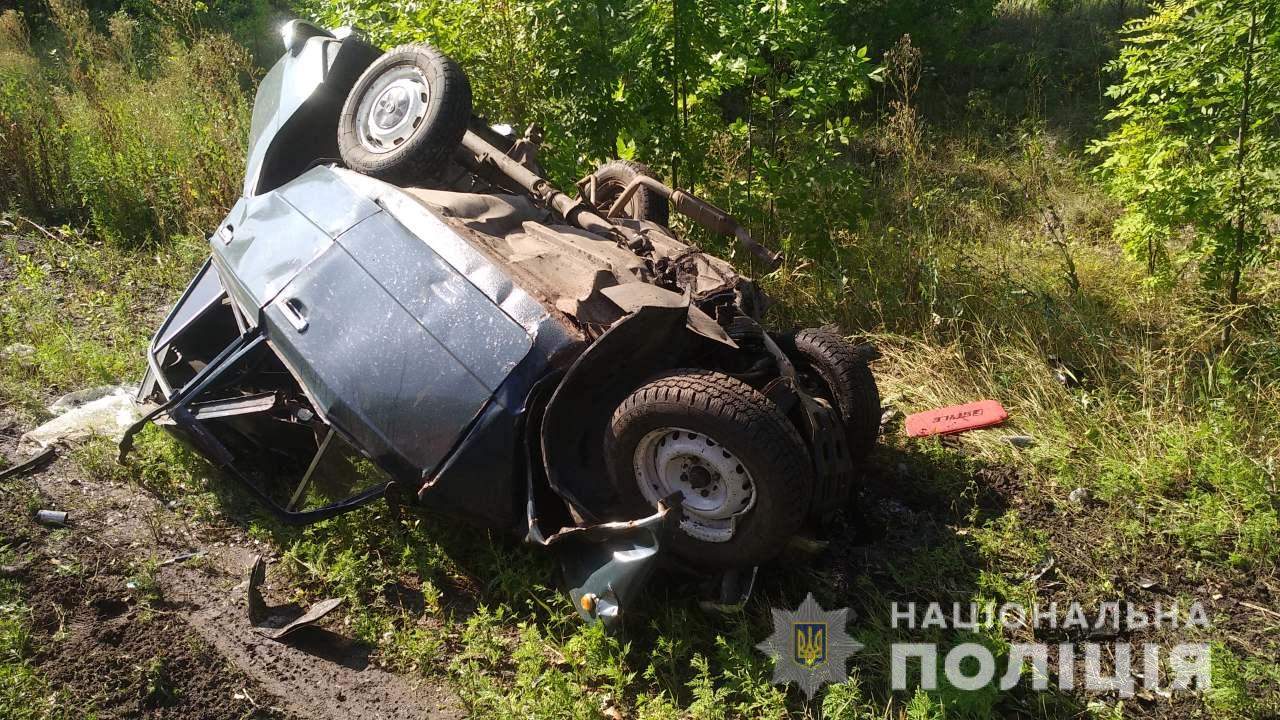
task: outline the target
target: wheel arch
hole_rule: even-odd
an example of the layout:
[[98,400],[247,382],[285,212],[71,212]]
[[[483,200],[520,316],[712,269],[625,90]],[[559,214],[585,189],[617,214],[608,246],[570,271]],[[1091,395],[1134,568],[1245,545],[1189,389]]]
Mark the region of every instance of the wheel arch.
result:
[[606,470],[600,448],[604,430],[614,410],[631,391],[653,375],[687,365],[701,343],[712,341],[689,326],[689,306],[673,306],[645,305],[620,320],[594,342],[571,366],[547,405],[541,433],[542,456],[549,484],[585,522],[596,522],[611,519],[606,509],[615,506],[617,501],[605,475]]

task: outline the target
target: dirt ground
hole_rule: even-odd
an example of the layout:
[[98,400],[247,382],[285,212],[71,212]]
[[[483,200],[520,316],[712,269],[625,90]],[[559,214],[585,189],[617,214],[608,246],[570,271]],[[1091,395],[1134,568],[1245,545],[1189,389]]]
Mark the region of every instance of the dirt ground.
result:
[[[32,615],[31,661],[40,677],[101,718],[338,718],[360,720],[388,718],[456,718],[465,715],[450,690],[387,672],[369,664],[370,648],[341,634],[340,611],[278,643],[255,633],[249,624],[246,602],[248,572],[257,553],[253,540],[223,526],[214,533],[192,524],[133,486],[87,481],[75,463],[61,456],[36,472],[0,480],[0,546],[9,546],[13,564],[2,571],[17,580]],[[36,506],[69,511],[69,524],[61,529],[42,526],[32,518]],[[0,422],[0,447],[10,458],[20,429],[11,422]],[[268,605],[282,605],[290,589],[273,585],[270,565],[264,592]]]

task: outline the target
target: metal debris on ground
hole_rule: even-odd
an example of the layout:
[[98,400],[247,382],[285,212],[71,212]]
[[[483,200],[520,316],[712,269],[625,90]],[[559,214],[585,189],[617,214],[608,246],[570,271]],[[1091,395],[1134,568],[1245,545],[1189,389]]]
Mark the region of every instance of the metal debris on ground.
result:
[[1034,573],[1029,576],[1027,580],[1034,583],[1049,575],[1054,569],[1056,565],[1056,560],[1051,554],[1042,566]]
[[184,562],[204,555],[204,551],[195,551],[175,556],[159,563],[159,566],[164,566]]
[[66,511],[61,511],[42,509],[35,514],[35,519],[38,524],[49,526],[64,526],[68,523],[69,516]]
[[0,479],[7,478],[13,476],[20,476],[38,469],[54,459],[56,452],[53,447],[47,447],[23,461],[19,462],[0,472]]
[[331,598],[320,601],[312,605],[301,615],[283,625],[276,625],[285,619],[267,606],[261,594],[261,586],[265,581],[266,560],[259,554],[255,559],[250,574],[247,593],[249,619],[255,633],[273,640],[282,641],[288,636],[303,628],[311,626],[342,604],[342,598]]
[[1068,499],[1073,503],[1080,505],[1086,504],[1089,498],[1089,494],[1088,490],[1082,487],[1077,487],[1069,493]]

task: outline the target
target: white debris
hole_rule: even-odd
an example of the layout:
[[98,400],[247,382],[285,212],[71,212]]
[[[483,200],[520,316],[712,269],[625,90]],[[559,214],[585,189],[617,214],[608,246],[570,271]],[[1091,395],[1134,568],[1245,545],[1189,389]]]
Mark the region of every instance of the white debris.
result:
[[113,385],[104,385],[71,392],[60,397],[47,407],[48,411],[53,415],[58,416],[91,402],[107,396],[121,389],[131,390],[136,394],[136,389]]
[[1068,497],[1071,502],[1082,505],[1088,502],[1089,496],[1088,490],[1082,487],[1077,487],[1069,493]]
[[79,441],[94,436],[106,437],[116,441],[120,440],[126,429],[140,419],[142,413],[133,399],[137,389],[120,386],[110,388],[109,393],[64,411],[51,420],[23,435],[19,444],[30,449],[41,449],[55,443]]

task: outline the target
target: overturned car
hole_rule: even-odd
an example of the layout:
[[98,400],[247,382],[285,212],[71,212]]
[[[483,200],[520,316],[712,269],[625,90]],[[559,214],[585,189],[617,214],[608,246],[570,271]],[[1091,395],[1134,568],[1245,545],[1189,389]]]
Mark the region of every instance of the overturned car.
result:
[[473,118],[468,78],[453,61],[426,45],[404,46],[384,53],[351,34],[294,21],[284,28],[286,53],[262,81],[255,103],[243,195],[209,239],[211,255],[151,340],[141,400],[158,403],[122,441],[122,456],[143,424],[157,421],[224,468],[288,523],[315,522],[378,499],[442,511],[560,550],[574,602],[584,616],[615,622],[628,599],[660,561],[713,579],[725,602],[749,593],[755,567],[775,555],[792,537],[848,504],[853,464],[876,442],[880,402],[865,351],[824,328],[774,334],[759,324],[765,301],[757,287],[727,263],[680,241],[668,226],[671,212],[740,242],[764,264],[777,262],[732,216],[687,193],[670,189],[635,162],[610,162],[579,182],[577,198],[559,191],[539,172],[537,128],[519,137]]

